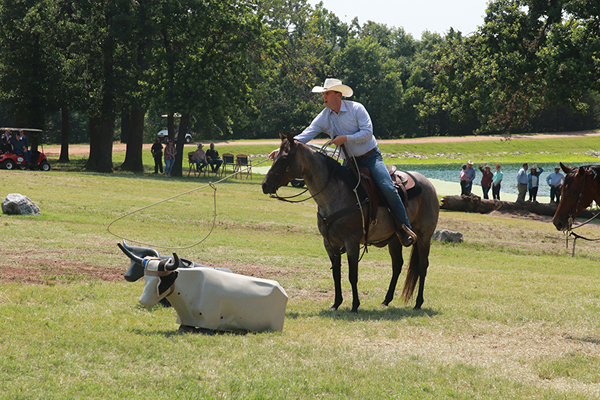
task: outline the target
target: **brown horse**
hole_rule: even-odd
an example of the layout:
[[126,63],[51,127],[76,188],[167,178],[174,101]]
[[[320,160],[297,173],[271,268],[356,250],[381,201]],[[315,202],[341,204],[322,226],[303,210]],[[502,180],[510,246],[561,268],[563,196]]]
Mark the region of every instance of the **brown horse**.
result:
[[[343,300],[341,288],[341,255],[346,251],[349,267],[349,280],[351,284],[353,297],[352,311],[356,312],[360,304],[357,286],[360,245],[365,243],[365,236],[363,232],[363,222],[356,195],[353,191],[352,179],[356,180],[351,171],[330,157],[314,151],[302,143],[295,141],[291,135],[282,136],[282,142],[277,157],[262,183],[263,193],[274,194],[278,189],[297,177],[302,176],[312,197],[318,205],[318,228],[324,239],[324,246],[330,258],[335,290],[335,299],[331,309],[337,310]],[[415,309],[420,309],[423,303],[423,291],[428,266],[431,238],[436,228],[439,212],[439,203],[435,189],[428,179],[416,172],[410,173],[422,190],[420,194],[408,202],[406,210],[413,229],[418,238],[413,247],[406,279],[402,295],[405,301],[410,300],[418,281],[419,287]],[[387,306],[393,299],[397,281],[403,265],[402,246],[394,230],[393,218],[387,208],[379,207],[374,225],[369,228],[368,243],[380,247],[387,246],[392,260],[392,276],[388,291],[382,304]]]
[[560,163],[561,168],[566,174],[562,188],[560,202],[553,218],[553,222],[557,230],[561,231],[570,230],[574,219],[594,201],[600,204],[600,165],[593,165],[581,166],[577,168],[570,168]]

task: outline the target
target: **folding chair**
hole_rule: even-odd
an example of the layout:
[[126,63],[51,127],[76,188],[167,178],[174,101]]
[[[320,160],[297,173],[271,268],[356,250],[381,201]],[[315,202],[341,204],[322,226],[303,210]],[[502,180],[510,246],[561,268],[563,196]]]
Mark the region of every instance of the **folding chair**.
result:
[[189,178],[191,171],[192,173],[192,169],[194,173],[194,177],[199,176],[200,172],[197,168],[196,162],[192,160],[192,158],[194,154],[194,152],[189,152],[188,155],[188,161],[189,165],[188,176]]
[[236,168],[238,171],[241,179],[243,175],[250,176],[250,179],[252,179],[252,167],[250,159],[247,155],[242,154],[238,154],[236,157]]
[[230,167],[231,169],[231,173],[235,172],[236,168],[236,165],[234,161],[234,155],[230,153],[226,153],[222,155],[223,163],[221,166],[220,171],[221,169],[221,175],[225,175],[227,171],[227,168]]

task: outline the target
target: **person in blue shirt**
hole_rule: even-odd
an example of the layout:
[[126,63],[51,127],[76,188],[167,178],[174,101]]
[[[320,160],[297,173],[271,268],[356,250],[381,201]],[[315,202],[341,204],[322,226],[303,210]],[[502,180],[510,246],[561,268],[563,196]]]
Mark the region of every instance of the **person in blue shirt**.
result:
[[518,181],[517,187],[518,191],[517,202],[525,202],[525,197],[527,193],[528,183],[528,174],[527,176],[528,163],[524,163],[522,167],[518,172],[517,177],[517,183]]
[[[314,87],[312,93],[322,93],[325,107],[304,131],[294,138],[303,143],[307,143],[321,133],[327,133],[332,139],[332,143],[338,146],[345,145],[350,157],[354,157],[359,167],[366,167],[370,170],[373,180],[382,192],[397,223],[396,232],[401,243],[405,246],[409,246],[415,243],[417,236],[412,230],[405,208],[396,189],[393,185],[390,175],[384,163],[373,132],[373,127],[370,116],[362,104],[354,101],[342,100],[342,97],[349,97],[353,95],[353,90],[338,79],[327,78],[322,87]],[[276,157],[278,150],[274,150],[269,156],[272,160]]]
[[476,172],[473,167],[473,163],[470,159],[467,164],[466,175],[466,186],[465,190],[467,195],[468,195],[472,192],[472,188],[474,180],[475,180]]
[[549,174],[546,180],[547,183],[550,187],[550,195],[551,203],[559,203],[560,199],[562,184],[564,179],[564,175],[560,172],[560,168],[558,165],[554,168],[555,172]]

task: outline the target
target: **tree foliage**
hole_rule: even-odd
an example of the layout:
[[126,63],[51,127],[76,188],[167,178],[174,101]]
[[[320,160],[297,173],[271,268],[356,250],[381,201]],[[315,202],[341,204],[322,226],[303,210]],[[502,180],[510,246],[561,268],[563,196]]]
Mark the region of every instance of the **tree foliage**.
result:
[[[116,131],[129,146],[122,169],[141,171],[142,141],[151,139],[158,127],[169,127],[171,139],[175,132],[174,114],[182,114],[179,129],[195,131],[196,139],[260,138],[303,129],[323,107],[321,97],[311,93],[311,88],[334,76],[354,88],[353,100],[362,102],[371,113],[376,135],[382,138],[596,128],[600,75],[600,3],[571,0],[490,0],[484,20],[476,32],[467,37],[451,29],[443,34],[424,32],[418,41],[400,27],[391,27],[371,21],[344,23],[321,3],[313,7],[304,0],[233,0],[225,3],[206,0],[0,0],[0,108],[11,114],[20,126],[57,129],[56,115],[59,111],[79,124],[87,117],[91,153],[86,168],[98,171],[112,171],[112,143]],[[174,175],[181,171],[181,158],[175,164]],[[183,153],[183,142],[178,144],[180,158]],[[71,137],[86,137],[77,131]]]

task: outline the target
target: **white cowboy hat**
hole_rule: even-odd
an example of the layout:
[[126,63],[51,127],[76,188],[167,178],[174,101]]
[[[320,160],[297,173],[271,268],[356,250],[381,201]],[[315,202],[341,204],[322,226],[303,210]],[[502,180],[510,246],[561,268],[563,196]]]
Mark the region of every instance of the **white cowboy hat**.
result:
[[353,90],[348,86],[342,84],[342,81],[334,78],[327,78],[324,83],[323,87],[315,86],[312,90],[313,93],[321,93],[329,90],[334,91],[340,92],[344,97],[349,97],[353,95]]

